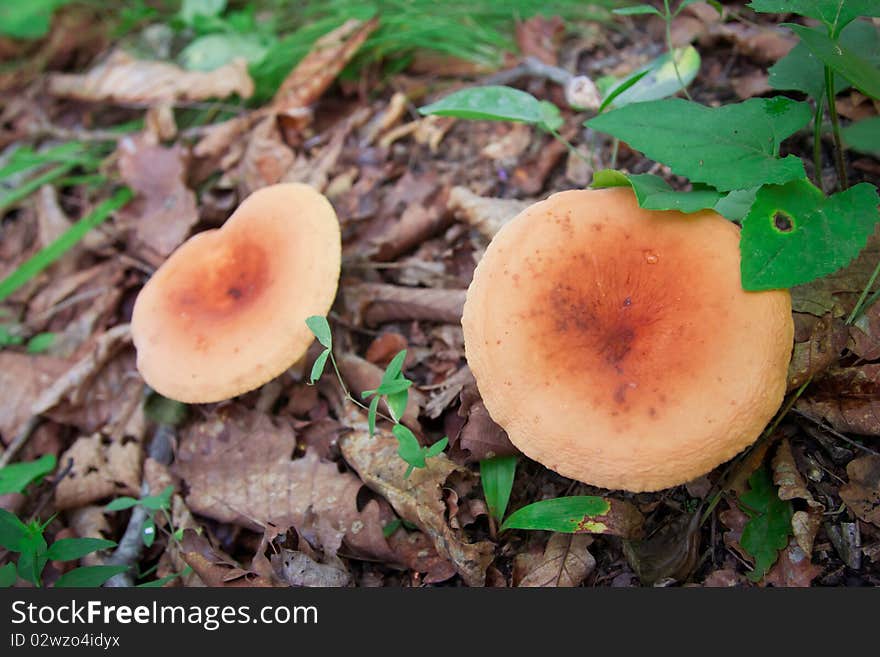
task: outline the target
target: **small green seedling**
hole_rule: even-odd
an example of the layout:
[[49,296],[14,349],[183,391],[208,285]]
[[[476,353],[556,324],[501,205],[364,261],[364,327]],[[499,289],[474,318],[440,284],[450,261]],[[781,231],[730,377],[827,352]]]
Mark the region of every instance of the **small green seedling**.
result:
[[[392,423],[392,432],[398,441],[398,454],[409,466],[404,477],[409,478],[414,468],[423,468],[427,466],[426,459],[439,455],[446,448],[449,437],[444,437],[430,446],[422,446],[412,431],[401,422],[408,400],[408,391],[412,384],[401,372],[406,356],[406,349],[399,352],[388,365],[377,389],[362,391],[362,399],[372,398],[368,407],[351,395],[342,377],[332,351],[332,337],[331,330],[326,318],[322,316],[313,316],[306,319],[306,324],[324,349],[315,361],[310,376],[310,383],[314,384],[319,380],[329,359],[334,369],[338,380],[347,399],[367,411],[369,433],[371,437],[375,434],[377,418],[382,417]],[[383,399],[391,416],[386,416],[379,412],[379,404]]]
[[[111,512],[118,511],[140,506],[146,510],[148,516],[144,522],[141,535],[142,541],[145,547],[151,547],[156,538],[157,526],[155,520],[155,513],[160,512],[164,515],[169,527],[173,526],[170,519],[171,503],[174,487],[169,485],[161,493],[142,497],[138,499],[127,496],[117,498],[105,506],[105,511]],[[171,532],[172,538],[178,542],[182,539],[184,529],[180,528]]]
[[504,518],[511,494],[514,481],[517,462],[517,456],[499,456],[480,461],[480,471],[483,490],[490,516],[500,523]]

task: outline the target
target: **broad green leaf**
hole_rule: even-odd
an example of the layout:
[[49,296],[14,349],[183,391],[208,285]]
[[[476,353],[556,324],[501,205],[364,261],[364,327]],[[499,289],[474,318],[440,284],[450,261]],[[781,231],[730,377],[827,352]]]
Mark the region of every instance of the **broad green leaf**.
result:
[[28,535],[28,528],[12,513],[0,507],[0,547],[1,547],[13,552],[21,552],[22,546]]
[[424,449],[420,444],[411,430],[402,424],[395,424],[391,431],[398,441],[398,455],[406,462],[414,467],[422,468],[426,466]]
[[548,107],[549,103],[540,101],[529,93],[514,88],[503,86],[484,86],[465,89],[453,93],[434,103],[419,108],[419,112],[424,115],[435,115],[477,120],[511,121],[541,126],[549,130],[556,130],[563,124],[557,108],[555,115]]
[[514,529],[543,530],[567,533],[587,533],[610,534],[631,538],[639,538],[643,531],[643,518],[637,509],[629,503],[602,497],[590,496],[571,496],[535,502],[514,512],[502,523],[501,530]]
[[382,382],[375,392],[380,395],[391,395],[406,391],[412,386],[412,382],[404,378],[400,378]]
[[113,500],[104,507],[105,511],[111,512],[123,510],[131,508],[137,505],[140,501],[132,497],[124,496]]
[[[782,90],[796,90],[805,93],[815,100],[824,97],[825,91],[824,64],[802,43],[798,43],[792,50],[769,69],[769,83],[772,88]],[[873,65],[880,65],[880,39],[877,28],[865,21],[855,21],[846,27],[840,34],[840,45],[867,58]],[[849,83],[842,75],[836,75],[835,80],[835,95],[849,87]]]
[[766,468],[760,468],[749,479],[750,490],[740,496],[741,507],[750,517],[742,532],[740,544],[755,560],[755,569],[747,575],[753,581],[760,581],[777,559],[779,550],[787,546],[789,537],[792,533],[791,518],[793,513],[791,502],[780,500],[776,489]]
[[426,458],[432,458],[437,456],[444,451],[447,446],[449,442],[448,437],[443,437],[430,446],[425,449],[425,454]]
[[188,25],[192,25],[198,16],[207,17],[216,17],[221,15],[226,7],[226,0],[183,0],[180,9],[180,18]]
[[327,361],[330,355],[330,349],[325,349],[316,359],[312,368],[309,379],[310,384],[313,384],[318,381],[323,373]]
[[26,349],[27,353],[34,354],[41,353],[49,349],[54,343],[56,338],[56,334],[51,332],[44,332],[35,335],[31,338],[28,341]]
[[204,35],[193,41],[181,51],[178,58],[182,66],[188,70],[203,71],[213,71],[228,63],[235,58],[243,58],[250,64],[258,64],[268,52],[268,46],[263,39],[254,34],[246,34],[229,32]]
[[[661,99],[674,95],[683,88],[679,81],[673,62],[673,54],[667,52],[648,64],[636,70],[634,75],[643,75],[634,85],[618,94],[612,103],[614,107],[622,107],[629,104]],[[686,87],[694,80],[699,70],[701,62],[700,55],[694,47],[690,46],[674,49],[675,62],[682,82]],[[609,89],[604,95],[607,97],[615,94],[619,87],[630,80],[631,76]]]
[[141,534],[143,545],[148,548],[152,546],[155,540],[156,534],[156,526],[153,517],[148,516],[145,520],[142,527]]
[[181,402],[167,398],[157,393],[152,393],[145,402],[144,409],[145,414],[151,421],[161,424],[176,426],[180,424],[186,419],[188,412],[188,406]]
[[827,198],[805,178],[779,186],[772,185],[761,188],[749,213],[744,220],[741,241],[743,287],[747,290],[788,288],[808,282],[836,271],[849,263],[865,245],[878,220],[878,191],[872,184],[862,183]]
[[375,433],[378,405],[381,398],[379,395],[375,395],[371,401],[368,411],[368,428],[370,437],[372,437]]
[[47,544],[43,536],[41,527],[36,523],[32,523],[26,526],[26,532],[19,544],[19,550],[20,554],[17,566],[19,576],[39,586],[42,572],[48,560],[47,551]]
[[642,4],[633,6],[615,9],[613,11],[614,14],[627,16],[636,15],[643,15],[652,14],[660,16],[664,15],[656,8],[650,5]]
[[36,39],[44,36],[48,33],[51,23],[52,16],[56,8],[67,4],[72,0],[0,0],[0,35],[7,36],[18,39]]
[[[681,192],[673,190],[661,177],[650,174],[621,174],[617,172],[598,171],[594,176],[593,187],[622,186],[619,182],[621,178],[633,189],[640,207],[652,210],[675,210],[686,213],[691,213],[706,209],[714,208],[721,197],[720,193],[714,190],[700,190]],[[605,182],[613,184],[603,184]]]
[[0,469],[0,495],[11,493],[22,493],[28,485],[54,470],[57,462],[56,456],[47,454],[33,461],[10,464]]
[[20,266],[6,278],[0,281],[0,303],[36,275],[54,262],[70,249],[91,230],[101,224],[114,212],[129,202],[133,196],[133,192],[128,188],[121,188],[112,196],[101,203],[93,209],[91,213],[79,220],[53,242],[42,249]]
[[802,16],[813,18],[820,21],[836,34],[849,23],[859,16],[880,16],[880,4],[875,0],[753,0],[748,6],[757,12],[774,13],[796,13]]
[[480,467],[481,480],[485,499],[489,509],[490,515],[500,523],[504,518],[514,482],[517,460],[515,455],[501,456],[480,460]]
[[399,420],[403,415],[406,409],[409,394],[407,389],[386,395],[386,403],[394,418]]
[[880,70],[861,54],[854,51],[842,44],[836,43],[821,30],[793,24],[787,24],[800,38],[802,43],[818,58],[825,64],[848,80],[854,87],[873,98],[880,99]]
[[332,336],[330,326],[325,316],[311,316],[305,320],[308,327],[322,346],[328,349],[332,349]]
[[880,157],[880,117],[875,116],[859,121],[848,126],[841,131],[844,140],[850,148],[857,151],[874,155],[876,157]]
[[616,109],[587,121],[589,127],[613,135],[653,159],[670,166],[675,173],[712,186],[721,191],[750,188],[770,183],[778,184],[805,177],[802,160],[790,155],[782,159],[777,157],[780,142],[809,123],[812,115],[809,105],[783,97],[769,99],[751,99],[741,103],[712,108],[680,99],[667,99],[634,104]]
[[114,541],[98,538],[87,538],[66,538],[57,540],[48,548],[47,555],[50,560],[67,561],[76,560],[88,554],[101,550],[114,547],[117,545]]
[[55,582],[54,588],[96,588],[101,586],[113,576],[127,571],[130,566],[122,565],[98,565],[96,566],[85,566],[74,569],[63,575]]
[[8,588],[12,586],[16,583],[17,579],[16,564],[10,562],[0,567],[0,588]]
[[750,210],[753,204],[759,188],[754,188],[739,190],[733,190],[722,196],[716,204],[714,210],[729,220],[739,222],[743,220]]
[[137,503],[147,509],[155,511],[164,509],[166,510],[170,509],[170,502],[174,489],[173,484],[165,487],[160,494],[142,497]]

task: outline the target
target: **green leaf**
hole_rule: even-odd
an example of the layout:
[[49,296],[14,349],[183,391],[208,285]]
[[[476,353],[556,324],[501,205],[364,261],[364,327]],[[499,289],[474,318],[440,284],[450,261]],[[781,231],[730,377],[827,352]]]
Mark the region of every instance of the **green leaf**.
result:
[[432,458],[437,456],[443,452],[447,446],[449,442],[448,437],[443,437],[437,441],[429,447],[425,448],[425,454],[426,458]]
[[724,191],[754,187],[769,183],[779,184],[806,176],[801,160],[791,155],[779,160],[777,156],[780,142],[809,123],[812,115],[809,105],[783,97],[769,99],[751,99],[741,103],[712,108],[680,99],[667,99],[634,104],[616,109],[587,121],[589,127],[613,135],[648,156],[671,167],[674,172]]
[[743,530],[740,543],[747,553],[755,559],[755,568],[748,576],[753,581],[760,581],[777,559],[779,550],[787,546],[789,537],[792,533],[791,520],[793,514],[791,502],[780,500],[769,474],[765,468],[760,468],[749,479],[750,490],[740,497],[741,505],[750,518]]
[[880,117],[875,116],[854,123],[842,129],[841,133],[846,144],[852,149],[861,152],[870,154],[880,158]]
[[398,420],[403,417],[407,406],[409,393],[406,389],[386,395],[386,403],[393,417]]
[[422,468],[426,466],[425,457],[425,451],[411,430],[407,427],[401,424],[397,424],[392,427],[392,432],[398,441],[398,455],[406,462],[414,467]]
[[183,0],[181,4],[180,13],[181,19],[188,25],[192,25],[198,16],[207,17],[217,17],[221,15],[226,7],[226,0]]
[[402,374],[402,369],[407,353],[406,349],[402,350],[393,357],[386,368],[381,381],[383,384],[399,378]]
[[378,405],[381,398],[379,395],[375,395],[371,401],[368,411],[368,428],[370,437],[373,437],[375,434]]
[[134,588],[160,588],[177,578],[185,575],[192,571],[191,567],[187,566],[181,573],[173,573],[164,577],[148,582],[139,584]]
[[453,93],[434,103],[419,108],[419,112],[424,115],[435,115],[477,120],[511,121],[540,126],[552,131],[558,129],[563,123],[557,107],[555,114],[550,108],[552,104],[540,101],[529,93],[506,86],[484,86],[465,89]]
[[749,211],[754,203],[757,192],[760,188],[756,187],[754,188],[739,190],[733,190],[721,197],[714,207],[715,211],[731,221],[742,221]]
[[500,523],[504,518],[512,489],[514,481],[517,460],[517,456],[502,456],[480,460],[480,472],[484,496],[489,509],[490,515]]
[[685,192],[679,192],[672,189],[661,177],[650,174],[625,174],[610,170],[595,172],[592,186],[597,188],[622,186],[631,185],[640,207],[652,210],[675,210],[686,213],[691,213],[706,209],[714,208],[721,197],[720,193],[714,190],[697,190]]
[[636,15],[641,15],[654,14],[662,17],[663,15],[658,9],[650,5],[642,4],[633,6],[615,9],[613,11],[614,14],[627,16]]
[[266,55],[269,49],[268,45],[259,35],[227,32],[210,34],[198,38],[185,47],[180,53],[178,58],[182,66],[188,70],[203,71],[213,71],[236,58],[243,58],[250,64],[258,64]]
[[142,497],[137,503],[147,509],[155,511],[158,510],[169,510],[171,497],[173,495],[174,487],[172,484],[164,488],[162,492],[156,495]]
[[184,422],[188,413],[188,406],[181,402],[167,398],[159,394],[154,392],[145,400],[144,410],[145,414],[151,421],[165,425],[176,426]]
[[403,526],[403,521],[399,518],[394,518],[383,527],[383,535],[386,539],[393,535],[397,530]]
[[10,328],[14,325],[0,325],[0,347],[14,346],[22,344],[25,341],[23,337],[14,332],[15,328]]
[[[769,83],[772,88],[783,90],[796,90],[805,93],[815,100],[825,96],[824,64],[802,43],[798,43],[789,53],[769,69]],[[873,65],[880,65],[880,40],[877,29],[871,24],[864,21],[855,21],[847,26],[840,34],[840,44],[853,52],[857,52],[868,59]],[[835,79],[835,95],[851,85],[843,76],[838,75]]]
[[601,114],[607,107],[613,103],[616,98],[632,87],[648,74],[648,70],[642,70],[631,75],[621,81],[617,81],[613,76],[604,76],[597,81],[596,85],[604,97],[596,113]]
[[123,510],[136,506],[140,501],[132,497],[124,496],[113,500],[104,507],[105,511],[111,512]]
[[28,535],[28,528],[12,513],[0,507],[0,546],[12,552],[21,552]]
[[801,25],[787,24],[800,38],[802,43],[818,58],[826,65],[847,79],[854,87],[873,98],[880,99],[880,69],[873,65],[871,61],[842,44],[838,44],[819,29],[812,29]]
[[842,28],[859,16],[880,16],[880,4],[875,0],[753,0],[748,6],[757,12],[772,13],[796,13],[802,16],[813,18],[822,22],[835,34],[839,33]]
[[34,354],[42,353],[50,348],[55,341],[56,337],[56,334],[51,332],[44,332],[35,335],[29,339],[26,349],[27,353]]
[[94,588],[102,586],[107,580],[116,575],[127,571],[130,566],[122,565],[98,565],[96,566],[85,566],[74,569],[63,575],[55,582],[54,588]]
[[[637,82],[627,89],[617,93],[618,88],[631,80],[632,76],[611,87],[607,92],[600,111],[604,108],[608,96],[616,95],[613,101],[614,107],[622,107],[629,104],[661,99],[675,94],[683,88],[678,79],[673,62],[673,54],[667,52],[646,65],[636,70],[634,75],[641,75]],[[674,49],[675,61],[682,81],[686,87],[694,80],[699,70],[701,62],[700,55],[694,47],[690,46]]]
[[320,378],[323,373],[327,361],[330,355],[330,349],[325,349],[316,359],[313,365],[310,375],[310,384],[316,383]]
[[0,0],[0,34],[19,39],[36,39],[45,36],[49,30],[53,13],[55,9],[69,3],[72,0],[29,0],[25,2],[18,0]]
[[55,469],[57,461],[56,456],[47,453],[34,461],[11,464],[0,469],[0,495],[12,493],[22,493],[30,483],[38,480]]
[[501,526],[501,530],[514,529],[543,530],[567,533],[592,533],[603,517],[611,511],[611,503],[605,498],[594,496],[570,496],[541,501],[528,505],[512,513]]
[[17,566],[19,576],[39,586],[42,572],[48,560],[47,553],[47,544],[43,536],[41,527],[36,523],[32,523],[26,526],[26,533],[19,542],[20,554]]
[[803,179],[778,186],[765,186],[758,191],[755,202],[743,223],[741,242],[742,259],[741,263],[743,287],[747,290],[788,288],[808,282],[836,271],[850,262],[864,246],[879,218],[877,189],[872,184],[862,183],[827,198],[807,180]]
[[16,583],[17,579],[16,565],[11,562],[0,567],[0,588],[8,588],[12,586]]
[[128,188],[121,188],[112,196],[101,203],[93,209],[91,213],[79,220],[53,242],[42,249],[21,265],[11,274],[0,282],[0,301],[4,300],[32,278],[54,262],[70,249],[91,230],[101,224],[114,212],[130,201],[134,193]]
[[148,516],[145,520],[142,527],[141,534],[143,545],[148,548],[152,546],[155,540],[156,534],[156,526],[153,517]]
[[330,326],[325,316],[311,316],[305,320],[308,327],[321,345],[327,349],[332,349],[332,336]]
[[47,555],[50,560],[67,561],[77,560],[86,555],[104,549],[115,547],[117,543],[113,541],[99,538],[87,538],[65,538],[57,540],[48,548]]
[[412,386],[412,382],[404,378],[396,379],[382,382],[375,392],[380,395],[391,395],[407,391]]

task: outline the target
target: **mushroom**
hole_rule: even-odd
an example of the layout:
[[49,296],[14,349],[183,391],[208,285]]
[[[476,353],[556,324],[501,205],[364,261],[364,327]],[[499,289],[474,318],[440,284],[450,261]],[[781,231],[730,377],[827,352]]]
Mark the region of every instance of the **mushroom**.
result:
[[630,188],[564,191],[527,208],[499,231],[478,265],[468,291],[462,320],[467,360],[490,415],[526,455],[565,476],[600,487],[638,492],[657,490],[683,483],[707,472],[753,443],[782,403],[793,336],[790,294],[785,290],[745,292],[740,283],[739,228],[710,210],[692,214],[640,209]]
[[304,355],[314,338],[304,321],[311,315],[325,315],[336,296],[341,260],[340,226],[333,208],[325,197],[307,185],[285,183],[262,188],[246,198],[221,228],[198,233],[182,244],[152,276],[136,298],[132,319],[132,336],[137,352],[137,367],[146,382],[164,396],[187,403],[216,402],[250,391],[282,373]]

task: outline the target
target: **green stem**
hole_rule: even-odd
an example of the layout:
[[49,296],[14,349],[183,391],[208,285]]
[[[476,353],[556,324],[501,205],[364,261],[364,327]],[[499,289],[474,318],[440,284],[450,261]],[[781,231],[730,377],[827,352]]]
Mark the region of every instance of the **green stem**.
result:
[[23,199],[44,185],[49,183],[69,173],[79,163],[68,163],[61,164],[30,180],[17,188],[0,197],[0,212]]
[[586,163],[593,168],[593,163],[590,158],[586,157],[581,153],[567,140],[556,130],[549,130],[550,134],[567,148],[568,152]]
[[[358,400],[351,394],[343,379],[334,355],[331,349],[329,357],[335,372],[337,378],[346,399],[347,399],[365,411],[369,412],[369,407]],[[398,421],[377,410],[377,416],[393,424],[398,424]]]
[[863,290],[855,306],[846,321],[846,325],[851,325],[859,316],[864,308],[869,307],[880,293],[880,289],[871,297],[871,302],[866,304],[865,301],[870,291],[880,274],[880,261],[878,261],[871,276]]
[[829,115],[831,119],[833,136],[835,145],[835,158],[841,190],[848,189],[848,178],[843,156],[843,149],[840,131],[839,118],[836,109],[834,87],[834,72],[829,66],[824,67],[826,91]]
[[664,0],[665,16],[664,18],[666,26],[665,30],[667,47],[673,66],[677,80],[686,97],[689,101],[693,100],[688,91],[681,77],[671,38],[671,28],[672,16],[668,0]]
[[611,169],[617,169],[617,162],[619,147],[619,138],[614,138],[612,148],[611,164],[610,165]]
[[823,192],[821,146],[821,125],[824,107],[824,97],[819,97],[816,101],[816,109],[814,119],[813,150],[813,155],[816,185]]

